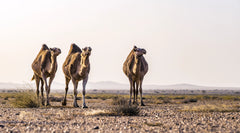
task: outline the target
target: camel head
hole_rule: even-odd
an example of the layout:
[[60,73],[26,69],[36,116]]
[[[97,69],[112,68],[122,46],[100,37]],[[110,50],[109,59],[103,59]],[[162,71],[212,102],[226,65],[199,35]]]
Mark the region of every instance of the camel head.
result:
[[91,49],[92,51],[91,47],[86,47],[82,49],[81,57],[82,61],[81,59],[81,63],[85,69],[85,67],[88,67],[86,66],[90,55],[91,55]]
[[59,48],[53,47],[55,48],[50,48],[51,52],[52,55],[57,56],[60,54],[61,54],[61,50]]
[[146,54],[146,50],[142,48],[137,48],[135,45],[133,49],[134,53],[134,56],[137,58],[141,57],[143,54]]
[[89,57],[91,54],[91,49],[92,51],[91,47],[86,47],[82,49],[82,51],[81,56],[87,58],[85,57]]

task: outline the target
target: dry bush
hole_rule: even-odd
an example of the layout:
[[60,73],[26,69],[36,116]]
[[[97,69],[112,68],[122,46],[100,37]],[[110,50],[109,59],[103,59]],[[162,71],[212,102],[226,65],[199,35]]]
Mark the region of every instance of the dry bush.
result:
[[50,98],[49,96],[49,100],[52,102],[61,102],[63,98],[51,96]]
[[127,104],[127,100],[123,97],[115,97],[112,99],[112,103],[110,104],[115,105],[123,105]]
[[114,97],[112,104],[115,105],[116,105],[116,106],[112,108],[112,112],[114,115],[129,116],[135,116],[139,115],[140,111],[140,107],[139,109],[137,105],[128,105],[128,100],[122,97],[118,98],[117,96],[115,99]]
[[34,92],[35,91],[29,90],[28,91],[20,92],[15,94],[15,98],[16,97],[14,100],[10,101],[13,106],[13,107],[28,108],[36,108],[40,106],[40,104],[37,97]]
[[195,99],[191,98],[192,99],[186,99],[181,103],[186,103],[197,102],[199,100]]
[[8,100],[9,98],[7,95],[4,99],[4,100]]

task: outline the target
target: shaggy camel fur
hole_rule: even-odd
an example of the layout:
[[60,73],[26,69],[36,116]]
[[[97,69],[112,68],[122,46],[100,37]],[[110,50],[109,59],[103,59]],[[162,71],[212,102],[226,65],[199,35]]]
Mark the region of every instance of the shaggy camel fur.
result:
[[[36,91],[38,99],[39,97],[39,84],[41,80],[41,95],[42,103],[44,106],[44,102],[43,87],[45,83],[45,87],[47,98],[46,106],[50,105],[49,103],[49,99],[50,87],[53,80],[55,76],[55,74],[57,70],[57,57],[61,52],[62,51],[58,48],[48,48],[47,45],[43,44],[41,49],[34,61],[33,60],[32,67],[34,74],[32,80],[34,80],[35,78],[37,90]],[[49,76],[49,86],[47,83],[47,79]]]
[[134,47],[128,56],[126,60],[123,65],[123,71],[128,78],[129,78],[130,86],[130,96],[129,105],[131,104],[132,92],[134,93],[134,97],[133,104],[138,104],[137,102],[138,90],[139,88],[140,94],[141,106],[145,106],[142,99],[142,84],[144,77],[148,70],[148,65],[144,57],[143,58],[143,54],[146,54],[146,50],[141,48],[137,48],[135,45]]
[[89,57],[91,54],[91,50],[93,50],[89,47],[85,47],[85,48],[81,50],[76,44],[72,44],[70,47],[70,49],[67,57],[63,65],[63,71],[65,75],[66,86],[65,89],[65,96],[62,102],[62,105],[66,105],[66,98],[68,90],[68,85],[71,79],[74,87],[74,99],[73,106],[75,107],[79,107],[77,103],[77,92],[78,82],[81,80],[83,80],[83,84],[82,82],[83,88],[82,92],[83,98],[83,108],[87,108],[85,101],[85,89],[88,79],[88,75],[90,71],[90,66]]

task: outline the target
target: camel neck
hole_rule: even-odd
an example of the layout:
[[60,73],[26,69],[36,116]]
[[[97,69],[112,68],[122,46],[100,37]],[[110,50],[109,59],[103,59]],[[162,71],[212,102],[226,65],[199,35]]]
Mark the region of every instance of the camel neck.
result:
[[89,66],[89,57],[87,57],[81,56],[80,69],[78,73],[81,77],[82,76],[86,74],[86,71]]
[[140,61],[139,61],[141,57],[139,57],[139,58],[135,56],[134,59],[133,72],[136,76],[137,73],[140,69]]
[[57,56],[53,55],[51,56],[52,64],[51,62],[52,66],[51,64],[51,69],[50,73],[54,72],[56,70],[57,64]]

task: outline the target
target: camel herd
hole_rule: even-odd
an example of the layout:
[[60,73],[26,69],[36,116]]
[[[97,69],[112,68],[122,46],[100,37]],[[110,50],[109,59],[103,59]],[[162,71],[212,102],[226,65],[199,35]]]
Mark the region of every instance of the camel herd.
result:
[[[72,81],[74,88],[74,98],[73,107],[80,107],[77,103],[77,89],[79,81],[83,80],[82,84],[83,88],[82,92],[83,108],[87,108],[85,101],[85,90],[88,79],[88,77],[90,70],[90,65],[89,58],[91,54],[91,47],[86,47],[81,49],[75,44],[71,44],[70,49],[62,67],[65,78],[65,95],[61,105],[65,106],[67,103],[67,98],[66,100],[67,95],[69,82]],[[47,99],[46,100],[46,106],[50,105],[49,101],[49,97],[51,84],[54,78],[57,71],[58,64],[57,63],[57,57],[62,51],[58,48],[50,48],[44,43],[37,56],[33,62],[32,67],[34,74],[32,78],[36,83],[36,94],[39,99],[39,86],[41,82],[41,101],[42,105],[45,105],[45,100],[43,92],[45,86],[46,95]],[[141,106],[145,106],[142,99],[142,84],[144,77],[148,70],[148,64],[142,54],[146,54],[146,50],[141,48],[134,46],[128,56],[123,65],[123,71],[129,79],[130,85],[130,94],[129,105],[131,104],[132,94],[133,92],[133,104],[138,104],[137,99],[139,89],[140,95]],[[49,78],[49,82],[47,82],[47,78]]]

